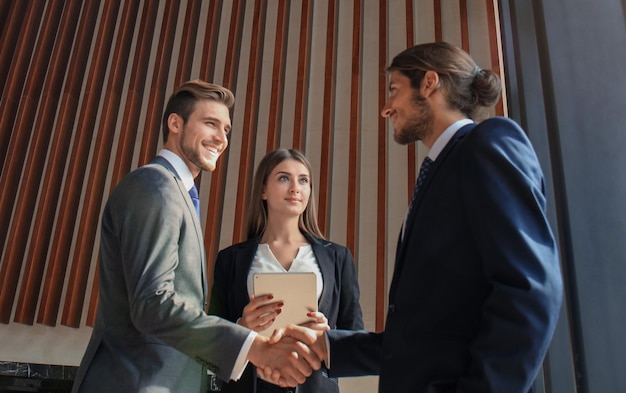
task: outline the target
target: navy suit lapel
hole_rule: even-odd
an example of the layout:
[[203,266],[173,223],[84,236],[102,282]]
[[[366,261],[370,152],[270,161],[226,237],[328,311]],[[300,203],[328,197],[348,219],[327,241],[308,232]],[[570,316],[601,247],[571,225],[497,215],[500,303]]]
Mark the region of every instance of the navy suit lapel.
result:
[[[415,224],[415,217],[420,209],[423,196],[427,192],[432,179],[436,176],[438,171],[445,163],[446,159],[461,139],[467,135],[476,125],[475,122],[462,127],[455,134],[444,148],[435,161],[429,172],[416,197],[414,205],[406,223],[404,241],[399,238],[397,247],[393,281],[400,273],[402,265],[405,260],[406,249],[411,237],[411,233]],[[393,289],[393,282],[392,283],[392,291]]]

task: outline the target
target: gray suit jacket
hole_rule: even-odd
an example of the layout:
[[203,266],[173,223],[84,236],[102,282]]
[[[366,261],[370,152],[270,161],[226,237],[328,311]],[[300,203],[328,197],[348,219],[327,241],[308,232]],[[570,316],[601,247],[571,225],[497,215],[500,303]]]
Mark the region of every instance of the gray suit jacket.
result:
[[157,157],[153,162],[128,174],[113,191],[103,212],[99,269],[99,300],[96,323],[74,384],[73,392],[156,392],[197,393],[206,388],[206,367],[222,378],[228,379],[249,330],[205,313],[205,302],[207,291],[204,247],[201,226],[188,193],[179,177],[167,160]]

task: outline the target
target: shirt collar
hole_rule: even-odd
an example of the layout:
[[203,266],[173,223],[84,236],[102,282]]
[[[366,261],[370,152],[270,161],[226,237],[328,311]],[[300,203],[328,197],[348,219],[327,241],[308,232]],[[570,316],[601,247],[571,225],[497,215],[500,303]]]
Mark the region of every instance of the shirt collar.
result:
[[186,189],[187,190],[191,189],[194,184],[194,179],[192,174],[188,167],[182,159],[182,158],[175,153],[166,149],[162,149],[158,152],[158,156],[160,156],[167,160],[174,168],[181,179]]
[[468,124],[473,123],[473,119],[466,118],[457,121],[450,125],[437,139],[430,150],[428,155],[434,162],[438,156],[459,129]]

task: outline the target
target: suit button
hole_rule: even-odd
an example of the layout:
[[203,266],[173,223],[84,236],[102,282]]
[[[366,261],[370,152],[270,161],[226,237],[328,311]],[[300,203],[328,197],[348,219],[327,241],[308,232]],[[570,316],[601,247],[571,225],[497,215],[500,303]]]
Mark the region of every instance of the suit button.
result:
[[395,304],[390,304],[388,308],[388,313],[391,314],[395,313],[396,309],[396,308]]

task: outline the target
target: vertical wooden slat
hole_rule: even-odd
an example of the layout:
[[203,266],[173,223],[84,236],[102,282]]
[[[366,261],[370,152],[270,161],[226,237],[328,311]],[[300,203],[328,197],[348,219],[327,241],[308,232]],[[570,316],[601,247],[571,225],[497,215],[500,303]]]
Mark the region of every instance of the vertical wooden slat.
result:
[[266,151],[270,151],[276,149],[280,145],[281,125],[283,108],[285,76],[285,64],[287,45],[287,37],[288,17],[290,6],[290,2],[286,0],[279,0],[278,5],[278,12],[276,24],[275,48],[272,75],[272,85],[270,97],[267,144],[266,145]]
[[172,55],[173,46],[177,23],[178,13],[180,6],[179,1],[175,0],[168,0],[166,3],[161,28],[157,52],[154,65],[154,69],[149,96],[150,96],[147,109],[146,119],[139,156],[139,166],[144,165],[151,161],[154,157],[157,149],[162,121],[162,116]]
[[131,1],[124,4],[120,26],[114,48],[105,94],[102,113],[98,126],[95,130],[97,137],[88,175],[87,185],[82,207],[76,241],[62,315],[62,324],[71,327],[79,327],[81,318],[99,219],[108,169],[111,151],[116,129],[116,123],[120,107],[121,98],[135,26],[135,20],[140,3]]
[[[219,159],[218,164],[215,171],[211,173],[211,184],[209,198],[205,235],[205,246],[207,253],[207,260],[213,261],[215,258],[219,249],[219,241],[221,230],[223,207],[223,203],[225,192],[227,165],[230,148],[228,148]],[[239,64],[239,52],[243,28],[245,8],[245,0],[233,0],[228,40],[225,58],[225,67],[223,81],[223,86],[228,88],[235,93],[236,90],[237,72]],[[211,284],[210,279],[213,275],[209,275],[209,287]],[[240,102],[243,98],[239,97],[237,102]]]
[[64,175],[64,170],[76,115],[82,82],[84,77],[93,34],[99,9],[99,1],[89,1],[83,9],[76,37],[76,43],[73,48],[67,74],[73,76],[67,80],[67,84],[61,98],[57,116],[57,122],[52,131],[53,136],[48,155],[46,170],[42,184],[40,196],[32,232],[32,240],[29,244],[26,260],[39,268],[45,265],[54,223],[54,218]]
[[[16,142],[12,140],[20,137],[19,133],[24,134],[28,130],[15,130],[14,125],[16,119],[30,63],[33,57],[33,51],[45,4],[41,2],[31,2],[27,12],[26,19],[22,26],[15,56],[15,61],[11,63],[7,79],[8,83],[0,102],[0,155],[3,165],[0,169],[0,180],[10,176],[12,180],[10,186],[15,187],[15,174],[9,174],[6,167],[11,161],[9,150],[9,144],[15,146]],[[12,199],[5,199],[0,205],[0,209],[3,213],[0,218],[0,256],[2,253],[12,209]],[[2,294],[4,285],[0,289],[0,299],[4,298]],[[0,272],[0,282],[3,282],[4,274]],[[0,314],[4,315],[4,308],[0,306]],[[21,167],[17,169],[21,171]]]
[[[376,226],[376,244],[375,319],[375,330],[380,331],[384,330],[385,316],[387,272],[386,266],[387,252],[387,144],[386,119],[379,115],[377,127],[378,131],[377,146],[378,150],[377,171]],[[378,61],[379,74],[378,83],[378,108],[384,108],[387,95],[387,77],[385,71],[387,64],[388,39],[387,2],[380,0],[379,7]]]
[[469,53],[470,49],[469,38],[469,24],[468,15],[467,0],[459,0],[460,16],[461,38],[461,46],[465,51]]
[[434,17],[435,37],[435,41],[443,41],[442,13],[442,0],[434,0]]
[[310,66],[310,55],[312,22],[313,14],[311,0],[302,0],[302,6],[300,24],[296,81],[295,104],[293,139],[293,149],[306,150],[306,139],[305,135],[308,101],[308,89]]
[[[486,0],[487,17],[488,25],[491,65],[491,69],[503,79],[503,76],[500,61],[499,38],[498,40],[499,32],[498,24],[499,22],[496,14],[497,0]],[[505,96],[503,93],[495,106],[495,112],[496,116],[506,116],[504,102]]]
[[0,0],[0,26],[4,26],[3,27],[0,32],[0,40],[4,39],[4,28],[7,24],[7,19],[10,19],[11,7],[13,3],[17,3],[15,1],[7,0]]
[[208,7],[208,13],[203,45],[203,51],[201,59],[200,73],[200,79],[211,82],[213,81],[219,32],[223,2],[222,0],[211,0]]
[[347,223],[346,246],[350,249],[354,257],[358,262],[358,241],[357,237],[359,224],[359,192],[360,166],[361,96],[361,37],[362,15],[362,0],[354,0],[353,16],[352,57],[351,55],[352,62],[350,96],[350,108],[349,145],[347,205]]
[[93,134],[105,76],[120,3],[119,0],[110,0],[105,3],[90,67],[85,93],[81,106],[80,115],[75,134],[76,138],[73,145],[67,174],[62,195],[55,235],[53,239],[49,262],[37,322],[52,326],[56,324],[61,297],[77,216],[77,208],[81,197]]
[[[29,7],[29,2],[24,1],[2,0],[3,7],[0,11],[0,15],[4,14],[4,18],[0,22],[0,26],[3,26],[0,38],[0,93],[3,96],[4,89],[8,80],[8,76],[13,57],[17,50],[17,45],[21,29],[24,23],[26,12]],[[4,155],[0,155],[2,161],[4,161]],[[0,161],[0,167],[4,164]]]
[[[207,25],[205,31],[202,58],[199,74],[201,79],[212,82],[215,68],[216,56],[223,4],[222,0],[212,0],[208,6]],[[211,288],[213,283],[214,258],[206,256],[206,264],[207,280],[208,288]],[[212,219],[211,213],[211,205],[209,202],[205,237],[205,246],[208,237],[215,238],[215,233],[209,232],[209,225]],[[222,163],[228,157],[228,153],[224,153],[224,157],[220,159]],[[209,196],[214,198],[218,194],[212,190]],[[202,174],[195,180],[199,184],[202,179]],[[220,167],[225,165],[219,163],[215,171],[220,171]],[[217,245],[213,251],[217,249]]]
[[[16,200],[16,213],[9,232],[9,238],[5,252],[5,259],[10,260],[25,260],[15,317],[16,322],[29,324],[33,323],[45,265],[45,260],[24,259],[24,255],[34,215],[37,197],[40,191],[46,155],[53,135],[50,131],[50,125],[54,122],[64,79],[66,73],[81,7],[81,0],[70,0],[66,5],[60,23],[57,43],[48,42],[54,49],[52,53],[50,71],[46,71],[46,76],[41,95],[41,107],[37,113],[37,117],[32,128],[32,139],[27,159],[22,163],[25,167],[20,185],[19,196]],[[21,124],[17,126],[31,128],[31,124]],[[40,240],[36,238],[32,239],[33,243]],[[34,83],[40,82],[34,77]],[[55,25],[58,20],[51,20]],[[34,108],[29,113],[34,114]],[[58,13],[63,7],[59,6]],[[27,110],[24,114],[29,115]]]
[[[0,211],[4,213],[0,215],[0,255],[2,255],[7,238],[9,225],[16,198],[31,133],[32,124],[37,107],[50,56],[62,7],[61,2],[54,2],[48,7],[42,24],[42,35],[46,34],[32,53],[35,37],[28,29],[38,29],[42,9],[33,6],[29,9],[27,19],[20,43],[16,61],[10,73],[9,94],[2,103],[0,125],[0,135],[10,136],[10,144],[0,154],[7,157],[7,163],[3,166],[0,178]],[[5,323],[9,321],[23,258],[5,259],[0,272],[0,322]],[[15,216],[15,220],[26,220],[26,217]],[[24,80],[27,84],[22,91]]]
[[240,152],[239,169],[236,206],[234,220],[233,243],[239,243],[244,237],[244,216],[251,187],[254,162],[258,117],[259,95],[266,19],[266,0],[256,0],[254,6],[254,17],[252,25],[252,29],[248,73],[248,79],[242,129],[242,144]]
[[177,67],[174,82],[174,88],[189,80],[194,59],[195,45],[196,41],[201,8],[202,4],[202,0],[189,0],[185,16],[182,35]]
[[[417,176],[416,164],[417,160],[416,158],[417,150],[415,142],[407,145],[407,206],[411,199],[414,186]],[[414,19],[413,0],[406,0],[406,44],[407,48],[415,45],[415,34],[414,27],[415,23]]]
[[119,182],[131,169],[132,162],[141,113],[141,107],[143,100],[150,63],[149,63],[158,12],[158,3],[146,1],[143,6],[136,46],[131,73],[122,122],[120,129],[120,136],[116,151],[114,167],[111,180],[111,190],[115,187]]
[[328,8],[327,21],[326,48],[324,78],[324,98],[321,131],[321,145],[319,203],[318,219],[320,228],[323,233],[328,233],[328,225],[330,210],[331,175],[332,149],[335,112],[336,53],[337,27],[337,11],[338,5],[336,0],[329,0]]

